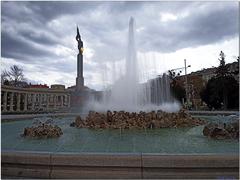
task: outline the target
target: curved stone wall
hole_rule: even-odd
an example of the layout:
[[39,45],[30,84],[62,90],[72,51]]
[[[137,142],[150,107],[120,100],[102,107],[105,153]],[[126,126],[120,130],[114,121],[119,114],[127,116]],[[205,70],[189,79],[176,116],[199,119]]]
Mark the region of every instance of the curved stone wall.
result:
[[14,113],[29,112],[42,111],[46,112],[51,111],[67,108],[70,108],[70,92],[64,89],[32,88],[22,88],[3,85],[1,87],[1,98],[2,96],[1,107],[2,113]]
[[179,178],[188,178],[195,179],[199,178],[230,179],[239,179],[239,159],[238,155],[222,155],[224,154],[216,155],[206,154],[202,155],[198,154],[194,155],[180,155],[158,154],[145,154],[141,153],[127,154],[122,154],[115,153],[111,154],[105,153],[102,154],[98,153],[82,153],[78,154],[66,153],[44,153],[22,152],[2,152],[2,177],[16,177],[39,178],[63,178],[67,179],[72,178],[133,178],[141,179],[142,178]]

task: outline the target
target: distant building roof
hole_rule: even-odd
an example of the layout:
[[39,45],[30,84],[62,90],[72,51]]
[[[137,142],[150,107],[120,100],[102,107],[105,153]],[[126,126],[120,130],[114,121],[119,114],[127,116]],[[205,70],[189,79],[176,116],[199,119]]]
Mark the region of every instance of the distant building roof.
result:
[[31,84],[30,86],[29,84],[29,88],[48,88],[50,87],[45,84],[34,84],[36,85]]
[[[91,92],[95,91],[94,92],[97,90],[91,89],[88,87],[87,86],[83,86],[82,90],[89,91],[93,91]],[[74,85],[69,87],[66,89],[73,91],[75,91],[76,87],[76,85]]]
[[65,85],[59,84],[53,84],[52,86],[51,84],[51,89],[60,89],[64,90],[65,89]]

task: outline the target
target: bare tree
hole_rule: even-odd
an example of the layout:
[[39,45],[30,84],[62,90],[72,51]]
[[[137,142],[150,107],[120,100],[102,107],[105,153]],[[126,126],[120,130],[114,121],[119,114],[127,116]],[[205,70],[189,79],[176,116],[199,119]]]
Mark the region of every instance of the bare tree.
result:
[[16,65],[14,65],[10,67],[10,71],[8,73],[11,81],[13,81],[15,83],[23,81],[25,81],[24,75],[23,73],[23,69]]
[[5,70],[4,69],[1,73],[1,83],[2,85],[7,83],[8,81],[9,83],[9,75],[7,71]]
[[1,84],[8,85],[16,86],[23,87],[21,86],[25,86],[28,84],[25,81],[27,80],[24,78],[23,69],[16,65],[12,65],[14,66],[11,66],[9,71],[4,70],[1,74]]

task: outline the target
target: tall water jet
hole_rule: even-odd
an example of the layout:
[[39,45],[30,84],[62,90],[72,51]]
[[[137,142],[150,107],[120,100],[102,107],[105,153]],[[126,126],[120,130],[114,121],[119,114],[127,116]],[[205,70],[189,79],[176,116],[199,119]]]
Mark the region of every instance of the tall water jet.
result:
[[89,103],[87,108],[91,110],[100,111],[114,110],[119,111],[121,110],[138,112],[139,111],[147,111],[158,110],[160,109],[166,111],[175,111],[179,110],[179,103],[175,102],[170,93],[170,85],[168,76],[164,73],[162,76],[158,76],[153,79],[141,84],[139,82],[139,71],[142,71],[138,67],[137,55],[135,41],[135,23],[133,17],[131,17],[129,23],[128,41],[126,58],[125,61],[125,71],[124,75],[119,78],[112,86],[111,90],[103,92],[103,95],[101,100],[97,102],[91,100]]
[[129,24],[129,25],[128,46],[125,64],[125,69],[126,71],[124,75],[113,85],[109,99],[109,105],[118,109],[124,109],[124,107],[128,106],[128,108],[135,108],[138,104],[138,73],[137,58],[136,51],[134,33],[135,35],[134,28],[134,19],[131,17]]
[[125,94],[126,94],[126,99],[128,99],[128,103],[132,105],[136,106],[138,102],[138,79],[138,68],[137,59],[134,34],[135,34],[134,29],[135,31],[134,24],[134,20],[132,16],[130,19],[129,26],[129,30],[128,45],[126,61],[126,72],[125,79],[126,83],[123,88],[127,90]]

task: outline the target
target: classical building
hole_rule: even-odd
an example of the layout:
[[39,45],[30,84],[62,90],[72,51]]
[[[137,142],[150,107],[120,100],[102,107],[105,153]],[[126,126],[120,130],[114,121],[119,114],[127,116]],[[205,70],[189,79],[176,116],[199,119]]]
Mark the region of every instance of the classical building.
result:
[[1,107],[2,113],[11,113],[44,112],[52,112],[60,110],[62,111],[70,108],[70,93],[67,89],[66,90],[64,85],[52,85],[51,88],[45,88],[41,87],[41,88],[36,87],[28,88],[22,88],[10,86],[2,85],[1,88]]
[[[210,68],[204,69],[194,72],[193,72],[187,76],[189,76],[196,75],[201,77],[205,82],[208,82],[212,77],[216,76],[216,73],[217,67],[214,67]],[[234,62],[226,64],[226,66],[231,74],[232,74],[237,81],[239,81],[239,63],[237,62]]]

